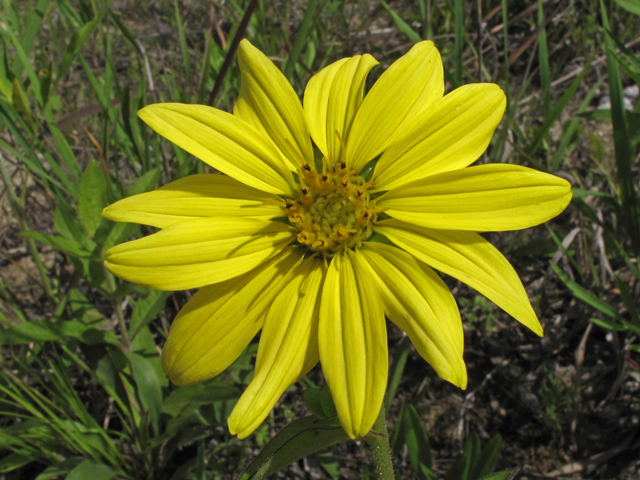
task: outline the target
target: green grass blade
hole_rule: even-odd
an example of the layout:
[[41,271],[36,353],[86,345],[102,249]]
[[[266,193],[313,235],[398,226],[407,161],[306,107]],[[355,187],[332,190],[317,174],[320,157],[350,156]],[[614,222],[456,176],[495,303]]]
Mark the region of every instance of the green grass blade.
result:
[[[634,178],[632,170],[632,163],[634,158],[632,154],[623,100],[621,79],[616,61],[610,54],[608,50],[614,50],[615,44],[607,34],[604,39],[607,47],[607,63],[613,132],[613,136],[616,160],[617,178],[620,190],[623,217],[622,221],[631,240],[632,248],[636,256],[640,256],[640,209],[638,205],[638,199],[634,184]],[[604,3],[600,0],[601,11],[603,26],[606,30],[610,30],[610,28]]]
[[569,278],[569,277],[558,265],[553,262],[550,262],[551,267],[562,281],[577,299],[585,303],[618,322],[621,327],[623,327],[634,330],[636,333],[640,333],[640,327],[637,327],[631,324],[610,305],[606,302],[597,297],[597,296]]
[[191,97],[192,79],[192,74],[188,48],[185,35],[183,21],[179,9],[177,0],[174,0],[174,4],[175,16],[182,56],[185,76],[185,80],[184,97],[183,101],[189,102]]
[[580,119],[579,115],[585,111],[590,104],[593,97],[606,78],[601,78],[590,90],[580,105],[575,117],[570,121],[569,125],[561,137],[560,142],[550,164],[549,172],[554,172],[558,169],[563,159],[563,155],[572,139],[579,125]]
[[464,30],[464,21],[462,0],[454,0],[454,36],[455,34],[454,43],[454,74],[453,79],[454,89],[462,85],[463,63]]
[[[21,41],[21,46],[25,52],[30,52],[32,49],[37,35],[40,30],[43,19],[48,6],[51,0],[39,0],[38,3],[27,19],[27,27]],[[17,57],[12,66],[12,71],[18,76],[22,71],[22,61],[21,57]]]
[[292,80],[295,66],[299,61],[303,48],[309,44],[309,37],[313,29],[315,19],[320,14],[321,10],[318,9],[318,0],[309,0],[299,29],[295,39],[287,62],[284,71],[286,77]]
[[109,10],[108,5],[102,9],[95,18],[81,27],[79,31],[74,33],[70,39],[57,72],[54,84],[54,89],[67,72],[75,58],[97,28],[105,15]]
[[411,42],[416,43],[422,40],[419,34],[412,29],[411,26],[402,19],[384,0],[379,0],[381,4],[391,17],[399,31],[403,33]]
[[538,0],[538,27],[540,30],[538,40],[538,53],[540,74],[540,78],[545,117],[548,116],[550,109],[550,97],[551,85],[549,69],[549,61],[547,41],[546,31],[544,27],[544,19],[543,2],[542,0]]
[[544,123],[536,132],[533,140],[527,150],[528,155],[533,154],[549,131],[554,122],[559,118],[562,112],[573,96],[581,84],[583,79],[590,67],[595,54],[593,53],[589,58],[585,66],[578,76],[574,80],[564,93],[550,113],[545,119]]

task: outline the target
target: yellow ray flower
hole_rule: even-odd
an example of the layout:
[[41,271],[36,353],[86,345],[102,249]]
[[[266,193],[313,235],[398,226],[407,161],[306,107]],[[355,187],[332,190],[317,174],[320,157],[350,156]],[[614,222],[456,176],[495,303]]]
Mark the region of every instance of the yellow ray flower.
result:
[[[452,294],[432,267],[472,286],[538,335],[543,331],[518,276],[505,257],[475,232],[519,229],[542,223],[563,211],[571,197],[571,186],[563,179],[523,167],[500,164],[469,167],[487,147],[505,109],[506,99],[498,86],[491,84],[466,85],[444,96],[443,64],[433,42],[420,42],[385,71],[364,97],[366,75],[378,63],[369,54],[342,59],[322,70],[307,83],[303,106],[285,77],[265,55],[244,39],[240,44],[241,91],[232,114],[201,105],[153,104],[141,110],[138,115],[159,134],[227,175],[196,175],[173,182],[155,191],[127,198],[107,207],[102,215],[115,221],[135,222],[162,228],[153,235],[111,248],[106,255],[105,266],[126,280],[165,290],[201,288],[176,317],[161,356],[163,369],[175,384],[188,385],[211,378],[229,366],[262,328],[253,379],[228,419],[230,431],[243,439],[260,425],[286,389],[320,361],[343,427],[351,438],[367,434],[380,411],[387,383],[388,361],[385,316],[407,333],[416,348],[442,378],[464,389],[467,382],[460,315]],[[315,160],[312,139],[323,156]]]

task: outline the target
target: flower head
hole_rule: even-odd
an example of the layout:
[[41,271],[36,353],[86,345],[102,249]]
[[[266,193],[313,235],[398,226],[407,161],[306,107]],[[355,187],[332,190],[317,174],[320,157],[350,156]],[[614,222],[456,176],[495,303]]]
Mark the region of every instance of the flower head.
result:
[[[338,60],[315,75],[306,86],[303,106],[285,77],[266,56],[244,39],[240,45],[241,91],[232,114],[201,105],[153,104],[142,109],[138,116],[161,135],[225,174],[193,175],[171,183],[155,191],[127,198],[107,207],[102,215],[113,220],[146,224],[162,229],[155,234],[111,248],[104,264],[115,274],[129,281],[168,291],[202,287],[177,315],[162,353],[162,366],[173,382],[181,386],[209,379],[227,368],[262,329],[253,378],[228,420],[230,431],[244,438],[260,425],[287,387],[303,376],[320,361],[343,427],[352,438],[369,432],[380,410],[387,383],[388,358],[385,316],[407,333],[416,348],[442,378],[464,389],[467,382],[461,320],[454,298],[434,268],[475,288],[540,336],[543,332],[520,280],[508,261],[476,232],[521,229],[544,222],[561,212],[571,199],[570,185],[563,179],[523,167],[504,164],[469,166],[483,154],[504,112],[506,100],[499,86],[491,84],[466,85],[444,96],[443,64],[433,42],[421,42],[387,69],[364,97],[365,78],[377,62],[370,54]],[[311,139],[321,153],[316,157]]]

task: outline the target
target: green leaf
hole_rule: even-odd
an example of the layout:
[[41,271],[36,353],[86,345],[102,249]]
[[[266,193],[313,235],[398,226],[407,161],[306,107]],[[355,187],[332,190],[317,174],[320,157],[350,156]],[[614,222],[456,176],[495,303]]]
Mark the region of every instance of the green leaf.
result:
[[89,460],[85,460],[72,470],[66,478],[66,480],[85,480],[89,479],[94,480],[110,480],[119,475],[119,472],[109,466],[102,463],[95,463]]
[[[86,239],[86,231],[81,223],[77,219],[76,212],[69,207],[61,203],[59,203],[56,207],[54,215],[54,228],[56,232],[66,239],[80,243],[84,242]],[[95,246],[91,247],[86,247],[92,250]]]
[[288,79],[292,79],[294,68],[298,62],[303,49],[306,47],[307,51],[315,46],[313,40],[309,42],[309,37],[313,29],[314,24],[325,4],[324,1],[318,10],[318,0],[309,0],[306,4],[303,18],[299,28],[284,69],[284,74]]
[[430,472],[432,465],[432,458],[429,441],[426,429],[416,409],[412,404],[408,404],[403,411],[402,423],[404,442],[407,446],[408,454],[412,468],[419,478],[423,478],[423,467],[426,467]]
[[76,467],[83,461],[84,461],[83,457],[71,457],[60,462],[49,466],[36,477],[35,480],[51,480],[60,478],[67,474]]
[[403,372],[411,345],[409,337],[405,336],[402,340],[399,346],[395,349],[394,360],[390,370],[390,373],[388,381],[388,385],[383,404],[386,412],[390,411],[391,404],[394,398]]
[[21,451],[13,452],[9,454],[0,460],[0,472],[9,472],[15,470],[36,460],[39,458],[37,455],[33,455],[26,451],[25,452]]
[[321,390],[321,404],[324,414],[325,418],[330,417],[337,415],[337,413],[331,392],[326,383]]
[[321,389],[317,388],[310,388],[303,391],[303,396],[306,404],[313,414],[319,418],[326,418],[322,406],[321,393]]
[[578,76],[574,80],[556,103],[555,106],[546,117],[542,126],[537,129],[533,140],[527,150],[528,155],[532,155],[536,150],[549,131],[551,127],[560,116],[566,106],[572,98],[578,88],[582,85],[582,81],[587,72],[588,72],[595,54],[594,52],[589,58],[585,66]]
[[68,44],[59,67],[57,73],[54,85],[54,89],[66,73],[76,56],[84,45],[89,39],[102,20],[104,16],[109,10],[109,4],[107,4],[98,14],[95,18],[81,27],[79,31],[74,33],[71,37]]
[[158,432],[158,424],[161,410],[162,400],[162,392],[159,379],[153,366],[147,359],[140,355],[130,352],[125,353],[131,365],[133,374],[137,387],[137,392],[143,407],[148,414],[156,433]]
[[30,128],[31,132],[35,132],[35,127],[32,118],[28,99],[17,77],[13,79],[12,102],[15,110]]
[[114,333],[101,330],[86,325],[76,320],[65,321],[49,322],[45,321],[29,322],[15,325],[7,329],[0,329],[0,345],[21,344],[25,344],[38,341],[63,341],[68,338],[72,338],[81,342],[89,344],[108,344],[119,346],[121,345]]
[[133,184],[126,190],[126,197],[147,192],[153,189],[156,185],[160,176],[160,172],[158,168],[156,168],[149,171],[137,178]]
[[174,0],[174,6],[176,23],[178,31],[178,35],[183,59],[183,70],[185,77],[185,88],[186,98],[183,100],[189,101],[192,84],[191,63],[189,57],[189,50],[187,46],[182,17],[181,18],[177,0]]
[[637,15],[640,15],[640,0],[615,0],[616,3],[623,8],[629,12],[633,13]]
[[314,416],[308,416],[295,421],[287,426],[274,437],[265,447],[262,451],[240,476],[238,480],[263,480],[273,473],[296,461],[313,453],[338,443],[350,440],[340,425],[338,420],[334,417],[321,420]]
[[239,398],[241,394],[240,390],[233,387],[222,386],[214,382],[207,382],[197,385],[186,386],[175,389],[164,400],[162,404],[162,412],[175,416],[188,407],[209,404],[219,401]]
[[479,480],[490,474],[491,470],[492,470],[499,455],[502,441],[502,437],[500,435],[496,435],[489,440],[489,442],[483,447],[479,456],[476,460],[473,470],[474,476],[473,478]]
[[549,262],[554,271],[567,287],[571,290],[575,297],[595,308],[606,315],[619,321],[623,322],[626,320],[607,303],[575,282],[570,279],[558,265],[553,262]]
[[632,321],[634,324],[640,327],[640,315],[636,304],[636,300],[626,284],[615,274],[615,279],[616,285],[620,291],[620,294],[624,304],[628,311]]
[[519,471],[519,468],[515,469],[505,470],[483,478],[482,480],[513,480]]
[[[630,136],[626,111],[624,107],[622,84],[617,62],[612,55],[615,45],[610,35],[605,35],[605,43],[607,47],[607,67],[613,131],[613,139],[616,163],[616,174],[619,187],[622,210],[621,220],[631,240],[632,248],[636,256],[640,256],[640,208],[638,204],[638,198],[634,183],[634,178],[632,167],[634,156],[632,152]],[[603,26],[605,30],[610,30],[606,9],[602,0],[600,0],[600,7]]]
[[90,236],[94,235],[98,229],[102,220],[101,213],[103,209],[107,206],[107,182],[102,169],[96,161],[90,161],[81,179],[79,197],[79,215]]
[[407,37],[411,42],[416,43],[420,42],[422,39],[419,34],[412,29],[410,25],[405,22],[384,0],[379,0],[381,4],[391,17],[399,31],[407,36]]
[[167,299],[172,292],[164,292],[156,290],[151,290],[148,295],[144,298],[139,299],[136,303],[132,313],[131,321],[129,329],[130,338],[134,338],[140,329],[145,326],[155,318],[159,312],[163,309]]
[[63,237],[44,234],[40,232],[28,230],[21,232],[21,235],[25,237],[32,238],[42,243],[50,246],[59,251],[72,256],[80,258],[86,258],[91,257],[92,252],[86,249],[79,243],[73,240],[69,240]]
[[468,476],[471,468],[471,464],[474,453],[473,451],[474,447],[474,443],[471,436],[465,443],[463,452],[457,459],[444,476],[443,480],[468,480]]

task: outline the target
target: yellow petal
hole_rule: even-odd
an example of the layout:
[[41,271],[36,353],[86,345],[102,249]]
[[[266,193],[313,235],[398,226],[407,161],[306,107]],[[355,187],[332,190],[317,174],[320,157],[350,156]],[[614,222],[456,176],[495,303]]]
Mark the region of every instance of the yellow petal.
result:
[[311,137],[320,151],[326,157],[328,156],[327,135],[327,108],[331,91],[331,86],[339,70],[345,63],[349,61],[349,58],[343,58],[324,68],[310,79],[305,89],[304,96],[304,114]]
[[293,270],[287,284],[283,286],[269,309],[261,335],[254,373],[252,380],[234,408],[228,420],[230,432],[241,438],[247,437],[262,423],[286,389],[316,365],[319,359],[318,350],[317,330],[320,295],[325,268],[323,260],[311,259],[299,265]]
[[524,167],[504,164],[487,164],[439,174],[411,182],[388,192],[377,201],[377,207],[388,209],[385,213],[397,219],[413,224],[436,229],[486,231],[501,231],[527,228],[544,222],[554,217],[564,210],[572,196],[571,185],[562,178]]
[[529,301],[525,290],[517,274],[506,258],[494,247],[479,235],[473,232],[433,230],[403,223],[393,219],[378,223],[375,230],[409,253],[430,266],[465,283],[485,296],[535,333],[542,336],[542,328]]
[[332,165],[340,160],[341,150],[341,143],[336,132],[340,135],[343,141],[347,144],[352,123],[356,113],[362,102],[365,80],[370,70],[379,63],[370,55],[366,54],[338,61],[322,70],[310,80],[305,90],[304,105],[305,117],[314,142]]
[[395,62],[383,73],[365,97],[353,123],[347,148],[347,164],[359,171],[365,164],[392,144],[409,126],[435,103],[441,99],[444,92],[444,78],[441,57],[432,41],[423,41],[413,46],[410,51]]
[[388,367],[387,337],[383,309],[375,286],[368,277],[369,270],[359,267],[356,253],[349,250],[335,256],[330,264],[322,294],[318,337],[320,357],[324,375],[331,392],[340,421],[346,433],[352,438],[368,433],[379,414],[387,385]]
[[301,168],[301,158],[312,164],[313,160],[313,150],[305,122],[302,106],[297,94],[281,71],[260,51],[247,40],[243,38],[238,49],[238,57],[241,74],[241,82],[240,95],[234,108],[234,114],[267,134],[283,153],[290,169]]
[[366,242],[360,252],[372,269],[371,278],[377,282],[387,317],[399,327],[407,333],[420,355],[433,366],[440,377],[464,389],[467,383],[466,369],[463,358],[463,347],[464,342],[462,324],[456,302],[447,286],[433,270],[409,254],[395,247],[375,242]]
[[213,217],[187,221],[171,225],[153,235],[112,247],[106,254],[105,266],[114,274],[128,281],[145,285],[161,290],[179,290],[199,287],[227,280],[248,272],[279,252],[290,242],[293,236],[293,228],[282,223],[248,218]]
[[225,370],[243,351],[262,326],[270,304],[286,284],[294,267],[301,262],[301,255],[297,249],[288,248],[278,255],[254,270],[239,277],[200,289],[181,310],[173,322],[161,356],[163,369],[173,382],[178,385],[194,384],[215,376]]
[[174,103],[161,103],[147,106],[138,112],[139,117],[153,129],[162,136],[213,167],[245,184],[270,193],[292,195],[295,189],[292,175],[279,150],[268,136],[250,124],[231,114],[203,105],[189,105]]
[[101,214],[107,219],[120,222],[138,223],[163,228],[172,224],[203,217],[218,217],[223,216],[260,218],[266,220],[283,215],[283,209],[274,203],[281,200],[276,196],[250,187],[226,175],[210,174],[197,174],[180,179],[153,191],[125,198],[105,208]]
[[492,136],[503,115],[506,105],[506,97],[498,85],[483,83],[463,86],[448,94],[415,122],[414,127],[403,133],[401,137],[383,153],[376,165],[375,172],[375,187],[379,190],[390,190],[410,181],[443,172],[460,169],[468,166],[480,157],[489,144]]

